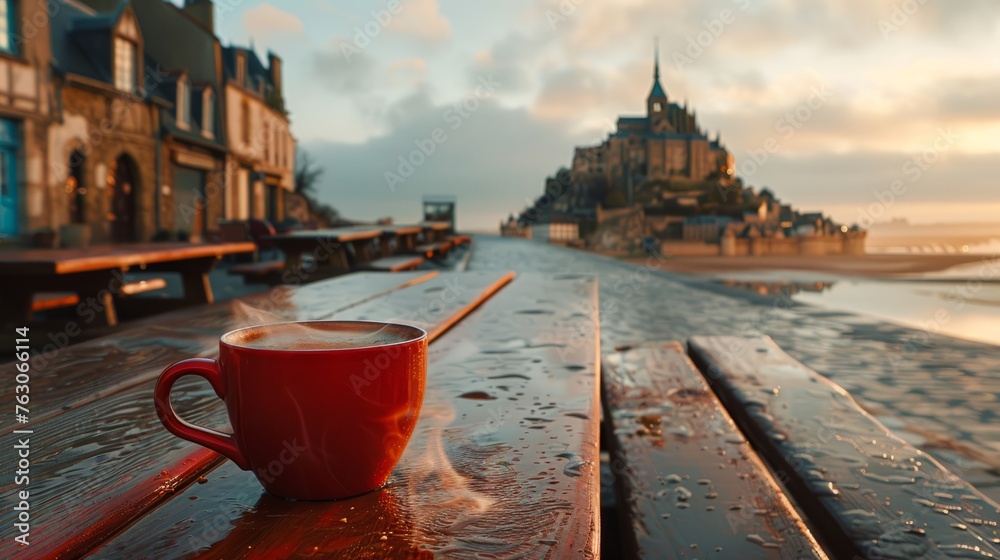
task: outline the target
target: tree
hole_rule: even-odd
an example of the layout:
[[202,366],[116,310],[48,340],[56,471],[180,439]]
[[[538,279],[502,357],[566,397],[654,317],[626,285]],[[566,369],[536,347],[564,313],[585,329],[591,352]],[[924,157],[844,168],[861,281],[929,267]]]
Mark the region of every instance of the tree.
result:
[[320,177],[324,172],[323,168],[317,166],[308,152],[304,150],[299,149],[296,159],[296,165],[294,181],[294,188],[296,193],[304,195],[314,194],[316,190],[316,185]]
[[316,197],[318,180],[325,170],[315,163],[309,153],[300,149],[297,154],[294,181],[295,192],[303,197],[307,202],[310,214],[319,222],[327,226],[331,225],[339,219],[339,213],[334,207],[318,201]]

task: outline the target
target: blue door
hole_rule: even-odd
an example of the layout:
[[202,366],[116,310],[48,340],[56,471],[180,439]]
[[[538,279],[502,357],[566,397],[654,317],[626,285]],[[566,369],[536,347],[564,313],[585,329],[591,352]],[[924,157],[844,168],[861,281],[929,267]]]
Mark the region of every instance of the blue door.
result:
[[18,221],[18,205],[17,172],[16,166],[17,158],[17,126],[15,122],[0,118],[0,235],[15,235],[19,234]]

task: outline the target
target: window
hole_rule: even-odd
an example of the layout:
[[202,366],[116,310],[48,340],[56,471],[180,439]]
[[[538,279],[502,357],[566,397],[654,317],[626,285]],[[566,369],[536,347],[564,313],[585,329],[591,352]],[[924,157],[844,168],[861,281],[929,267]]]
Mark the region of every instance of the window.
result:
[[210,88],[206,88],[203,94],[202,108],[202,130],[204,135],[210,137],[214,137],[214,124],[215,126],[214,105],[215,101],[214,97],[214,93]]
[[241,106],[241,122],[243,143],[248,146],[251,144],[250,117],[250,110],[249,103],[245,100],[243,100]]
[[14,4],[13,0],[0,0],[0,50],[12,53],[16,51],[15,40],[15,33]]
[[178,126],[185,129],[189,128],[190,124],[190,94],[187,85],[186,78],[182,77],[177,82],[176,110],[177,112],[176,118]]
[[131,92],[136,87],[136,44],[122,37],[116,37],[114,42],[115,80],[115,86],[118,90]]
[[654,102],[653,107],[653,111],[656,112],[660,112],[662,109],[662,105],[658,102]]
[[264,154],[264,159],[267,163],[271,163],[271,142],[270,125],[268,121],[264,121],[263,126]]
[[237,56],[236,82],[241,86],[246,87],[246,59],[244,53],[238,53]]

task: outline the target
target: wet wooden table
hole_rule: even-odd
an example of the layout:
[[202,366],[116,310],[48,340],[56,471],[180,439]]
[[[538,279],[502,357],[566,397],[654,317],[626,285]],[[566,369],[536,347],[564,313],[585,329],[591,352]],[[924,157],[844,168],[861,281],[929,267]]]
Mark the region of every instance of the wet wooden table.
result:
[[441,241],[445,238],[447,232],[451,229],[451,225],[447,222],[423,222],[420,224],[423,229],[425,243],[433,243]]
[[[95,340],[67,348],[55,357],[38,356],[32,360],[32,394],[38,394],[39,407],[29,424],[15,424],[8,415],[2,421],[5,435],[16,429],[32,430],[32,452],[46,458],[31,481],[32,544],[18,552],[6,538],[2,557],[73,558],[89,553],[98,558],[432,558],[595,558],[599,557],[598,380],[599,338],[596,281],[586,276],[515,275],[502,272],[439,273],[414,272],[390,275],[352,274],[299,287],[280,287],[249,298],[177,312],[141,322],[120,336]],[[216,355],[219,335],[233,328],[267,321],[315,319],[389,320],[421,326],[430,332],[429,366],[425,402],[414,434],[387,487],[356,498],[335,502],[290,502],[266,495],[254,477],[214,453],[167,434],[155,416],[151,398],[156,377],[165,365],[184,357]],[[174,407],[189,421],[226,429],[225,407],[206,383],[187,378],[175,393]],[[2,491],[11,492],[16,456],[1,454]],[[0,509],[0,523],[11,528],[16,511]],[[0,388],[0,398],[13,399],[13,386]]]
[[43,292],[70,292],[78,294],[80,302],[89,303],[80,315],[96,325],[113,325],[117,323],[116,297],[124,284],[122,273],[132,270],[148,272],[180,272],[184,290],[182,299],[144,300],[138,307],[140,312],[153,313],[186,305],[212,303],[213,297],[208,275],[223,255],[254,252],[255,244],[247,242],[208,244],[164,243],[130,244],[74,249],[31,249],[0,252],[0,283],[5,288],[0,303],[0,317],[6,322],[30,323],[32,318],[32,295]]
[[[383,233],[381,226],[353,226],[349,227],[314,230],[299,230],[266,238],[283,251],[286,257],[286,270],[303,271],[306,280],[312,275],[316,280],[330,275],[349,272],[351,268],[374,260],[374,243]],[[311,270],[312,265],[304,260],[303,256],[308,254],[315,263],[315,271]]]
[[397,253],[413,253],[417,245],[417,239],[424,229],[421,225],[391,225],[387,226],[379,226],[383,229],[380,241],[380,256],[387,257]]

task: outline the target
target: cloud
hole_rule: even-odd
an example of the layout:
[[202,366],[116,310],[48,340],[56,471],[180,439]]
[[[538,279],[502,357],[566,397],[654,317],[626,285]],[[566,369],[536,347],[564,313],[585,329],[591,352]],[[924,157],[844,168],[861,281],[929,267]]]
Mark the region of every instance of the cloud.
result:
[[425,59],[417,57],[402,59],[391,62],[388,67],[388,82],[390,86],[397,86],[407,84],[417,86],[423,83],[427,70],[427,63]]
[[303,23],[296,15],[283,11],[272,5],[264,3],[246,11],[243,17],[243,24],[246,31],[251,37],[267,40],[283,35],[287,36],[302,33],[304,29]]
[[354,47],[351,39],[345,38],[333,38],[325,50],[312,53],[311,57],[313,74],[316,79],[339,93],[355,93],[367,90],[375,84],[375,70],[378,62],[365,52]]
[[405,35],[414,37],[432,42],[436,42],[444,40],[451,36],[452,28],[450,21],[441,13],[437,0],[410,0],[402,4],[402,10],[391,19],[387,26],[389,30]]
[[[319,189],[321,197],[352,218],[371,219],[381,216],[392,216],[399,221],[419,220],[421,195],[452,194],[458,196],[459,228],[491,227],[509,212],[521,210],[528,199],[535,199],[542,191],[544,178],[569,161],[572,154],[572,141],[559,125],[539,123],[525,109],[505,109],[492,100],[466,104],[466,110],[457,112],[453,103],[431,104],[425,92],[417,92],[389,109],[387,119],[392,123],[384,134],[361,144],[313,142],[304,146],[328,172],[323,175]],[[400,157],[409,158],[421,143],[427,146],[433,142],[433,154],[414,158],[423,161],[403,183],[390,190],[385,172],[399,173]],[[445,140],[437,144],[432,139],[438,129]]]
[[521,33],[512,33],[489,49],[478,52],[475,56],[474,61],[469,70],[470,83],[475,85],[483,75],[492,75],[504,85],[504,93],[516,93],[528,90],[532,84],[532,77],[529,69],[533,63],[538,63],[537,55],[545,41],[537,37],[528,36]]

